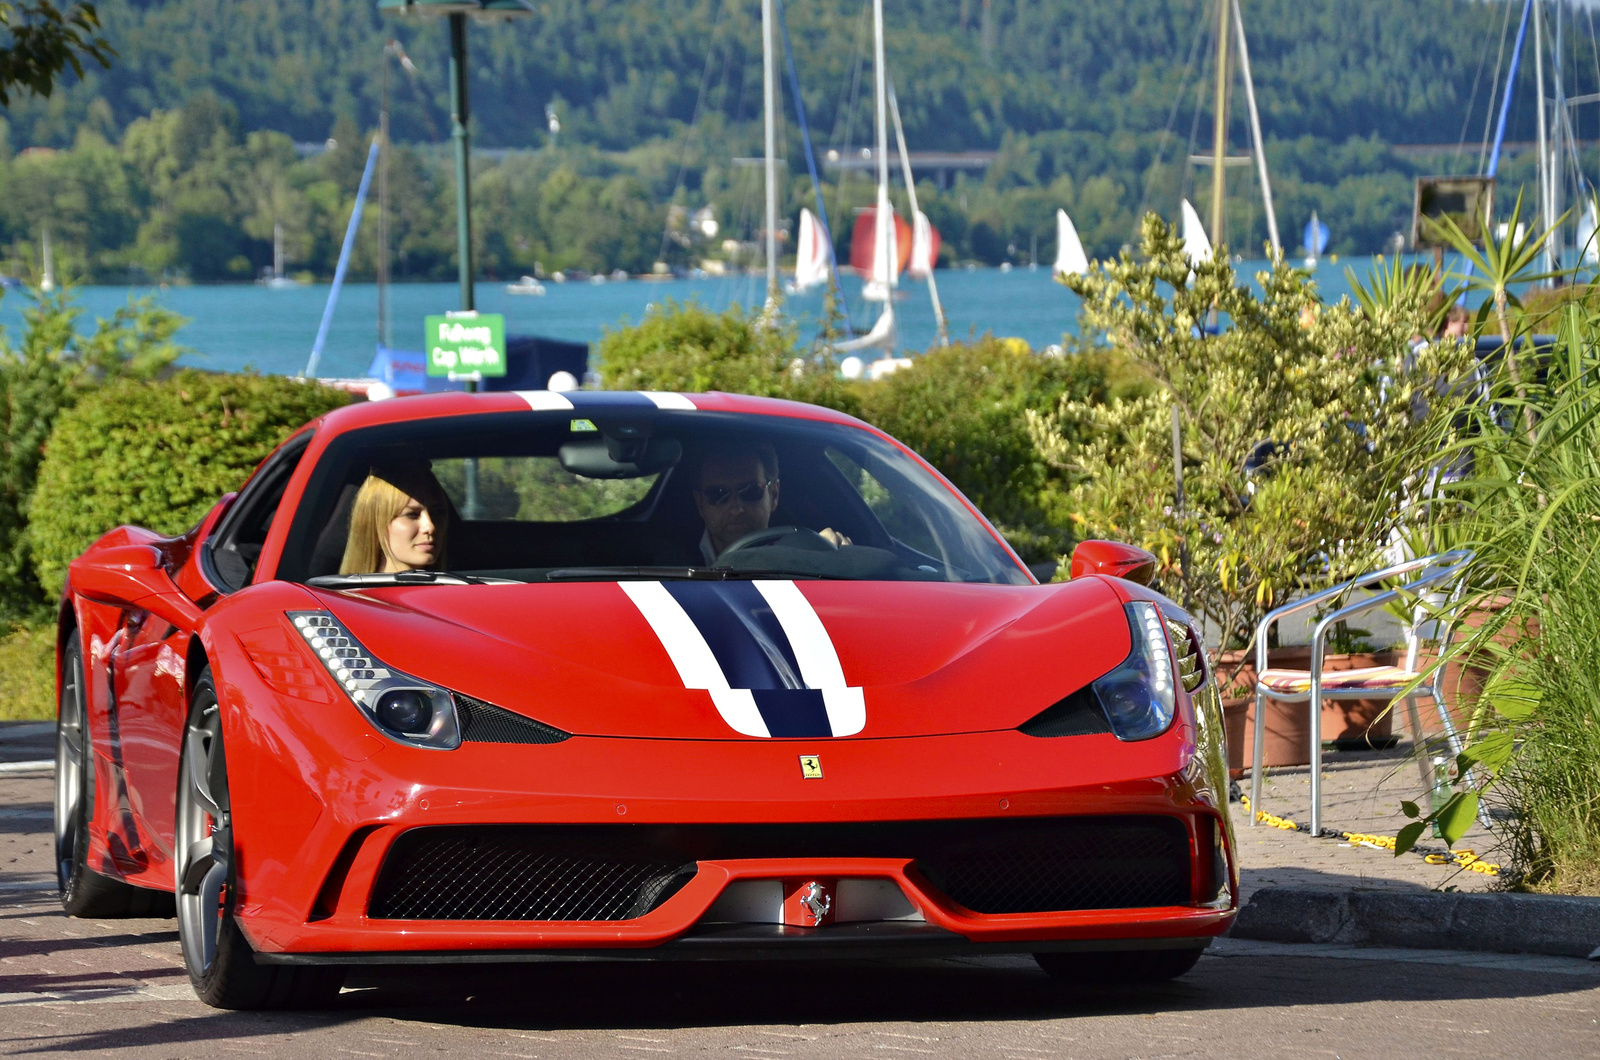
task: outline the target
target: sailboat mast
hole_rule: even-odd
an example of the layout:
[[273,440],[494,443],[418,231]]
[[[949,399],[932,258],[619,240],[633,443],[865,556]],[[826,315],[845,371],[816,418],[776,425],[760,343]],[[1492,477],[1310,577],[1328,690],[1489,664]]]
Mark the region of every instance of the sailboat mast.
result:
[[779,292],[777,245],[778,192],[776,172],[776,85],[773,46],[773,0],[762,0],[761,13],[763,65],[765,203],[766,217],[766,268],[767,286],[766,303],[769,308],[776,304]]
[[[1548,150],[1543,46],[1544,42],[1542,4],[1536,0],[1533,5],[1536,86],[1538,170],[1543,227],[1547,230],[1553,225],[1552,200]],[[1551,242],[1547,240],[1542,252],[1545,263],[1544,272],[1554,271]]]
[[1224,0],[1231,5],[1238,46],[1241,72],[1243,77],[1256,165],[1262,188],[1263,200],[1273,260],[1278,261],[1282,256],[1282,250],[1256,103],[1250,66],[1247,43],[1238,0]]
[[882,0],[873,0],[875,88],[875,111],[878,193],[878,212],[875,219],[875,248],[887,248],[888,234],[893,231],[893,216],[887,210],[888,164],[888,123],[887,84]]
[[[895,129],[898,150],[901,158],[904,182],[907,189],[914,229],[917,224],[920,212],[898,103],[891,84],[889,91],[889,101]],[[949,345],[947,324],[932,267],[934,263],[930,262],[927,278],[928,289],[936,321],[939,344],[944,347]]]
[[1228,44],[1228,28],[1230,0],[1217,0],[1218,19],[1216,32],[1213,155],[1213,177],[1211,201],[1211,240],[1214,247],[1222,246],[1224,233],[1225,171],[1227,138]]

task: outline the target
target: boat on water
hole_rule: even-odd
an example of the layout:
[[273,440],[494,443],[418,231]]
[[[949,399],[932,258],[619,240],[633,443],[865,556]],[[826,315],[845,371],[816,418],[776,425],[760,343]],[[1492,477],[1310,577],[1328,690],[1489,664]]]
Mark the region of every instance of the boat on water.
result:
[[542,296],[546,294],[545,285],[532,275],[523,275],[516,282],[505,284],[504,289],[505,293],[513,295],[532,296]]
[[1084,274],[1088,271],[1089,263],[1078,233],[1071,219],[1064,209],[1058,209],[1056,213],[1057,227],[1057,252],[1053,273],[1057,279]]
[[808,208],[802,208],[799,219],[795,273],[792,281],[788,286],[788,293],[801,293],[828,282],[830,278],[830,252],[827,233],[818,217]]
[[1181,237],[1184,245],[1186,256],[1192,265],[1208,262],[1213,254],[1213,247],[1195,208],[1186,198],[1181,201]]
[[1326,249],[1330,236],[1330,231],[1327,225],[1319,220],[1318,213],[1314,210],[1305,227],[1303,234],[1303,244],[1307,252],[1303,263],[1307,269],[1315,269],[1318,259]]
[[257,282],[266,288],[276,290],[292,289],[302,285],[300,281],[285,274],[285,263],[281,223],[274,223],[273,264],[270,271]]

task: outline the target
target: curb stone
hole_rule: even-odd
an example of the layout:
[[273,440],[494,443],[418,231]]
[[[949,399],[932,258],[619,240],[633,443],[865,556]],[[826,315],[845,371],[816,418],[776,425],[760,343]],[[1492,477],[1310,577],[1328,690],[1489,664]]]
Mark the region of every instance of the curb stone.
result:
[[1257,890],[1241,908],[1229,935],[1236,938],[1295,943],[1335,943],[1406,948],[1471,950],[1600,959],[1600,898],[1550,895],[1372,891],[1345,892],[1269,887]]

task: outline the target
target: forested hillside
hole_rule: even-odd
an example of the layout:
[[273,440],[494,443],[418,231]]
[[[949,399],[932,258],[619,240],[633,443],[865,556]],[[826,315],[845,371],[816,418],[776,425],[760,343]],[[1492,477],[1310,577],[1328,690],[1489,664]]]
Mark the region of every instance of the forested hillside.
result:
[[[246,4],[231,0],[115,0],[101,5],[107,34],[122,54],[110,72],[91,71],[84,83],[12,109],[13,144],[67,146],[78,124],[95,120],[109,134],[155,109],[173,108],[206,87],[236,106],[245,129],[275,129],[299,140],[320,140],[341,115],[370,127],[378,110],[380,44],[393,35],[404,42],[422,70],[427,99],[399,91],[395,135],[417,141],[437,135],[446,107],[444,34],[437,24],[379,15],[373,0],[291,0]],[[994,147],[1006,131],[1033,133],[1061,129],[1144,133],[1164,126],[1198,31],[1208,22],[1209,0],[886,0],[888,49],[911,139],[926,147]],[[484,144],[531,147],[543,141],[543,103],[559,98],[569,135],[608,149],[626,148],[691,120],[704,82],[706,107],[736,120],[754,118],[761,102],[758,0],[537,0],[540,16],[473,28],[474,119]],[[1393,142],[1456,141],[1485,50],[1499,37],[1504,4],[1466,0],[1244,0],[1262,120],[1268,136],[1377,137]],[[842,122],[856,62],[868,48],[865,0],[790,0],[787,11],[808,107],[823,134]],[[1573,70],[1593,83],[1586,14],[1572,28]],[[868,92],[857,98],[857,126],[867,118]],[[109,103],[110,115],[90,110],[96,98]]]
[[[63,84],[51,98],[19,100],[10,108],[0,172],[0,258],[24,272],[48,226],[64,261],[86,278],[168,274],[203,279],[247,278],[269,260],[272,225],[283,225],[296,269],[330,271],[361,159],[355,143],[377,124],[383,42],[399,38],[417,63],[416,81],[393,74],[393,137],[412,148],[395,156],[399,276],[443,275],[450,268],[450,175],[438,146],[448,125],[444,34],[438,24],[379,15],[373,0],[113,0],[101,6],[108,36],[120,53],[112,68]],[[471,28],[475,145],[516,151],[478,166],[484,268],[511,275],[535,266],[641,269],[718,250],[686,239],[668,204],[711,207],[727,238],[750,239],[755,219],[756,175],[731,160],[759,151],[759,3],[755,0],[537,0],[538,16]],[[1131,237],[1141,207],[1172,213],[1180,194],[1202,197],[1210,176],[1183,160],[1210,147],[1210,0],[886,0],[889,59],[913,149],[999,150],[995,166],[923,195],[953,258],[992,262],[1053,253],[1053,209],[1071,209],[1092,253],[1111,253]],[[1335,251],[1376,251],[1409,217],[1412,177],[1426,171],[1475,168],[1497,58],[1505,54],[1508,6],[1499,0],[1244,0],[1256,87],[1287,243],[1314,207],[1333,228]],[[859,149],[871,136],[868,4],[863,0],[789,0],[788,15],[806,104],[819,148]],[[1565,14],[1564,74],[1569,95],[1600,89],[1589,7]],[[1228,242],[1253,249],[1266,236],[1250,173],[1233,169]],[[811,201],[791,107],[785,121],[788,216]],[[1525,63],[1508,137],[1533,138],[1532,63]],[[833,182],[827,195],[837,215],[870,200],[865,180]],[[1465,142],[1465,152],[1428,158],[1392,153],[1391,144]],[[1235,101],[1229,131],[1237,150],[1247,136],[1243,108]],[[339,126],[339,151],[307,158],[304,144],[321,144]],[[554,145],[545,133],[544,106],[552,103],[563,128]],[[1580,137],[1600,132],[1597,115],[1578,111]],[[1514,182],[1528,163],[1519,158],[1505,175]]]

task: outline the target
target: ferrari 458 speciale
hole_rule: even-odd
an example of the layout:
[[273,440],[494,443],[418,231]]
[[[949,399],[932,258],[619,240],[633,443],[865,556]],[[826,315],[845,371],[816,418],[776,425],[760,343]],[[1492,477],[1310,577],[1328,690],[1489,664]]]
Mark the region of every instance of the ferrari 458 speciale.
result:
[[1237,892],[1219,705],[1196,622],[1146,585],[1155,557],[1109,541],[1080,544],[1070,580],[1042,585],[976,508],[915,453],[869,425],[821,407],[723,394],[543,392],[433,395],[348,406],[304,426],[190,531],[174,538],[127,526],[109,531],[72,564],[59,613],[59,709],[55,835],[61,899],[69,914],[109,917],[175,907],[183,959],[199,997],[219,1007],[311,1006],[337,993],[347,967],[401,962],[508,961],[559,954],[675,958],[1032,953],[1047,973],[1077,980],[1159,980],[1183,973],[1234,918]]

